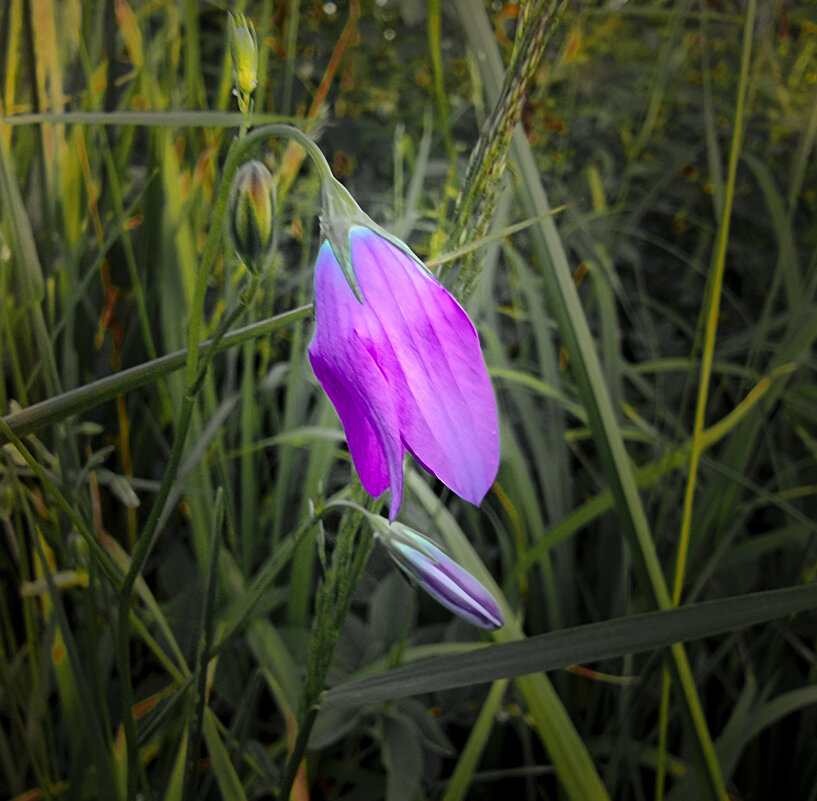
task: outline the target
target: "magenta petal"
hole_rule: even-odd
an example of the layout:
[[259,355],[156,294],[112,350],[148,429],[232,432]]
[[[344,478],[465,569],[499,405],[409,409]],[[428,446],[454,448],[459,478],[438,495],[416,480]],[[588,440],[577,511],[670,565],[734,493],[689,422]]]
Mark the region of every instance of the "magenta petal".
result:
[[496,402],[475,329],[462,307],[437,280],[405,252],[369,229],[355,226],[350,233],[353,267],[366,304],[371,306],[371,313],[364,315],[365,331],[360,332],[395,395],[402,441],[423,466],[464,499],[478,505],[492,485],[498,468],[499,444]]
[[424,467],[462,497],[478,505],[495,479],[499,456],[497,413],[494,396],[474,326],[450,293],[410,255],[369,228],[353,227],[349,234],[353,269],[364,302],[357,301],[329,245],[324,242],[317,261],[315,280],[316,331],[308,352],[317,376],[338,411],[345,430],[351,453],[366,490],[375,495],[391,487],[390,519],[396,516],[402,498],[402,457],[407,447]]
[[391,518],[395,518],[402,498],[404,448],[400,439],[397,414],[385,379],[354,329],[354,317],[360,307],[341,272],[329,245],[325,243],[321,248],[315,268],[316,314],[319,320],[309,351],[310,361],[317,377],[336,409],[343,425],[352,458],[365,490],[375,498],[391,486]]

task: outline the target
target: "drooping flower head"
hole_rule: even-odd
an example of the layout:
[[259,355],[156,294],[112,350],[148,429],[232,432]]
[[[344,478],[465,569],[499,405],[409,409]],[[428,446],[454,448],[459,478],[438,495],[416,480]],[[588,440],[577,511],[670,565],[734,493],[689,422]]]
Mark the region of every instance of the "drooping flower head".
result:
[[388,234],[367,217],[339,183],[325,180],[322,228],[325,237],[315,265],[315,335],[309,347],[309,358],[317,377],[339,414],[355,466],[365,489],[375,498],[390,487],[390,520],[394,520],[400,508],[403,490],[403,459],[407,449],[421,465],[464,499],[478,505],[492,485],[498,468],[499,444],[496,402],[474,326],[460,305],[404,243]]
[[500,606],[485,586],[452,559],[427,537],[399,523],[388,524],[381,518],[375,524],[376,535],[403,573],[420,586],[440,603],[460,617],[483,629],[494,630],[502,627],[504,619]]

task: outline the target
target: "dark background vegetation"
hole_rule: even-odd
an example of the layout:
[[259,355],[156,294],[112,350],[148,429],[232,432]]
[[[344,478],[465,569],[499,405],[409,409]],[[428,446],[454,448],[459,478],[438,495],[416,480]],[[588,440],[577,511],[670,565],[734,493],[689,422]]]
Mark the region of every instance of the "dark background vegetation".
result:
[[[667,582],[672,585],[688,470],[662,461],[691,439],[717,234],[729,205],[731,218],[705,427],[732,420],[703,453],[695,491],[683,603],[810,583],[816,573],[817,401],[814,348],[817,277],[817,4],[780,0],[759,3],[755,21],[734,194],[727,190],[728,155],[733,141],[747,2],[569,2],[535,76],[519,120],[540,172],[527,176],[510,160],[493,230],[525,219],[515,191],[527,181],[542,180],[572,269]],[[234,110],[224,2],[1,2],[0,7],[0,133],[32,232],[42,276],[12,246],[16,211],[0,208],[0,411],[5,414],[185,346],[190,299],[232,128],[216,121],[192,128],[180,110]],[[163,625],[192,665],[197,648],[216,487],[225,489],[225,523],[215,605],[215,628],[273,553],[310,515],[310,505],[348,487],[351,470],[336,418],[305,361],[312,323],[305,319],[218,356],[203,390],[186,451],[184,492],[176,498],[143,575],[157,603],[136,611],[157,647],[135,633],[131,653],[146,784],[159,799],[181,797],[175,778],[189,714],[189,685],[173,676],[156,649],[174,660]],[[526,231],[476,244],[481,275],[465,303],[481,334],[501,409],[503,454],[497,485],[478,511],[431,483],[477,550],[530,635],[655,609],[654,599],[632,572],[633,554],[613,503],[592,511],[609,484],[598,438],[589,425],[541,273],[547,269]],[[490,108],[473,50],[452,4],[389,0],[328,3],[291,0],[242,6],[258,31],[263,64],[255,111],[308,122],[333,169],[367,212],[429,260],[444,256],[467,160]],[[92,798],[104,755],[119,778],[124,764],[114,640],[116,597],[83,542],[38,480],[7,444],[0,456],[0,797]],[[468,687],[318,716],[301,798],[566,798],[525,699],[510,681],[486,730],[476,766],[451,779],[486,698],[486,686]],[[816,617],[811,613],[688,644],[692,672],[728,787],[735,797],[817,799]],[[274,798],[308,660],[315,588],[323,575],[310,534],[255,608],[252,621],[223,645],[208,687],[213,728],[202,751],[199,797]],[[109,553],[122,560],[132,550],[166,466],[182,386],[176,374],[36,432],[26,443]],[[633,655],[550,676],[612,799],[653,799],[656,765],[666,756],[668,798],[696,798],[694,746],[674,689],[661,745],[662,653]],[[438,655],[479,635],[407,585],[375,549],[340,635],[329,686],[367,668],[394,667],[412,654]],[[278,182],[279,232],[274,268],[243,319],[254,322],[311,301],[311,265],[318,248],[318,175],[278,141],[262,150]],[[235,301],[244,272],[229,246],[224,248],[206,296],[208,332]],[[45,112],[166,112],[170,127],[146,117],[132,123],[8,124],[11,115]],[[505,64],[512,55],[517,7],[509,2],[485,4]],[[431,511],[410,491],[402,517],[433,534]],[[432,30],[435,9],[439,17],[442,95],[436,93]],[[60,581],[61,619],[43,579],[45,556]],[[331,554],[338,519],[328,517],[323,532]],[[525,556],[556,529],[560,541]],[[64,656],[69,633],[79,663]],[[109,739],[94,751],[94,726]],[[764,397],[749,393],[771,375]]]

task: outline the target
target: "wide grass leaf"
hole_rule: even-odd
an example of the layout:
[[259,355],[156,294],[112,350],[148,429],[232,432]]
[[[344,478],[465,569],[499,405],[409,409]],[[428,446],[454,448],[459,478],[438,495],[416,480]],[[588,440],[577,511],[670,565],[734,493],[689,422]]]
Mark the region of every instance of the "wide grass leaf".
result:
[[664,647],[678,642],[721,634],[817,607],[817,583],[802,586],[749,594],[579,626],[535,636],[526,639],[486,646],[475,652],[437,657],[334,687],[325,695],[324,706],[331,707],[376,703],[415,694],[528,675]]

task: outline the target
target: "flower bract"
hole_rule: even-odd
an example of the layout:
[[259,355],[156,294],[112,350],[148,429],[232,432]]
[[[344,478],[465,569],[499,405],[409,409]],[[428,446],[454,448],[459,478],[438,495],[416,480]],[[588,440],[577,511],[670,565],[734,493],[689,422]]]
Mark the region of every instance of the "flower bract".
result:
[[403,243],[361,224],[348,227],[348,250],[357,296],[329,241],[322,243],[315,269],[315,333],[308,352],[315,374],[339,413],[354,464],[365,489],[374,497],[391,488],[390,519],[397,517],[403,494],[403,458],[407,449],[423,467],[463,498],[478,505],[495,479],[500,454],[496,403],[475,328],[459,304]]

